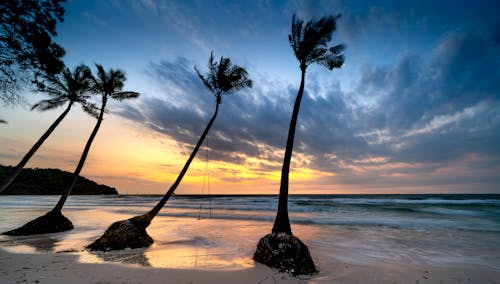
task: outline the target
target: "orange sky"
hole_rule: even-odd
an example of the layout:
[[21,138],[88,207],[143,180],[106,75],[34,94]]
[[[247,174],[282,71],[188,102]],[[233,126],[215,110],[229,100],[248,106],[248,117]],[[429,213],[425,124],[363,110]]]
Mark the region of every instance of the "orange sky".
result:
[[[215,150],[209,154],[210,193],[271,194],[278,192],[282,157],[293,103],[300,80],[300,70],[288,40],[292,15],[305,19],[341,14],[332,44],[345,43],[346,64],[340,69],[330,71],[320,66],[312,66],[307,69],[305,92],[300,111],[290,178],[290,193],[500,193],[500,111],[498,27],[498,15],[490,4],[474,1],[452,6],[442,3],[424,4],[419,1],[403,1],[399,3],[351,1],[291,1],[277,2],[232,1],[215,4],[210,1],[169,1],[167,5],[151,1],[88,1],[66,1],[64,23],[58,23],[56,41],[67,51],[63,61],[71,69],[81,63],[122,69],[126,74],[125,90],[141,92],[140,98],[132,102],[122,102],[129,108],[109,108],[81,174],[86,177],[117,188],[120,193],[148,194],[165,192],[182,168],[213,110],[213,101],[194,71],[196,65],[204,73],[210,53],[231,58],[234,63],[245,67],[254,83],[252,90],[243,90],[224,99],[220,113],[208,136]],[[27,91],[25,107],[0,107],[0,118],[9,124],[0,124],[0,165],[15,165],[63,110],[59,109],[42,113],[29,111],[29,106],[43,97]],[[28,167],[57,168],[73,172],[95,121],[75,106],[61,124],[30,161]],[[205,166],[203,147],[178,189],[178,193],[202,194]]]
[[[182,168],[194,145],[188,145],[184,148],[168,136],[142,129],[133,123],[117,116],[107,114],[88,156],[82,175],[97,181],[117,188],[121,194],[160,194],[167,190]],[[210,152],[208,167],[211,193],[216,194],[234,193],[245,194],[276,193],[279,185],[280,170],[268,171],[260,169],[261,164],[281,167],[281,163],[274,163],[255,157],[245,157],[246,162],[242,164],[234,164],[210,161]],[[95,120],[84,114],[78,109],[74,109],[42,146],[26,167],[57,168],[72,172],[78,161],[79,155],[94,124]],[[22,156],[57,116],[59,109],[43,113],[29,111],[17,107],[7,111],[10,119],[17,123],[4,125],[0,136],[0,143],[6,147],[10,155],[2,157],[2,163],[12,165],[18,162]],[[208,193],[208,184],[205,173],[206,161],[206,148],[202,147],[178,189],[178,194],[201,194],[203,189]],[[292,164],[293,170],[290,176],[292,183],[302,184],[313,183],[315,179],[332,174],[315,171],[306,167],[294,167],[298,160],[302,164],[307,163],[308,157],[297,154]],[[294,193],[311,193],[306,188],[294,189]],[[282,156],[281,151],[274,151],[273,155]]]
[[[122,194],[162,194],[167,190],[181,169],[194,145],[188,145],[184,148],[171,138],[140,127],[134,123],[116,115],[107,114],[99,132],[94,142],[82,173],[83,176],[114,187]],[[271,194],[278,193],[281,163],[268,161],[257,157],[244,157],[245,162],[241,164],[209,161],[210,194]],[[307,165],[311,158],[297,153],[293,158],[290,179],[290,192],[297,194],[338,193],[388,193],[445,192],[447,187],[414,185],[411,181],[421,177],[411,174],[390,177],[402,181],[395,186],[371,187],[366,184],[335,184],[336,175],[331,173],[316,171],[306,166],[298,167],[297,165]],[[66,118],[30,161],[26,167],[58,168],[68,171],[73,171],[86,140],[96,121],[75,108]],[[17,107],[6,111],[11,121],[17,121],[3,126],[0,135],[0,143],[3,149],[2,164],[15,164],[57,116],[60,110],[56,110],[42,113],[30,111]],[[178,189],[177,194],[197,194],[208,193],[205,174],[205,161],[206,149],[202,147]],[[386,163],[383,158],[372,158],[368,166],[353,169],[349,164],[345,166],[361,175],[369,175],[393,168],[411,168],[419,165],[395,163]],[[270,150],[279,160],[282,156],[282,149]],[[457,165],[450,165],[449,171],[457,170]],[[270,166],[278,170],[267,171],[265,166]],[[445,174],[446,168],[435,174]],[[469,161],[480,157],[468,157]]]

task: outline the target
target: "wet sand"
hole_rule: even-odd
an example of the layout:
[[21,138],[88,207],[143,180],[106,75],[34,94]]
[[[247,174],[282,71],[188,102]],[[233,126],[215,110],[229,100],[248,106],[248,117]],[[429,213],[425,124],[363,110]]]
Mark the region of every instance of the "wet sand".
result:
[[500,272],[477,269],[469,269],[465,267],[443,268],[424,267],[404,265],[390,265],[381,263],[380,265],[356,265],[340,262],[333,263],[327,270],[332,270],[336,273],[333,278],[325,277],[321,271],[312,277],[301,277],[295,278],[275,271],[263,265],[257,264],[252,267],[239,270],[207,270],[155,268],[138,265],[107,263],[79,263],[77,254],[62,253],[18,254],[0,249],[0,283],[69,283],[73,284],[84,283],[258,283],[262,284],[271,283],[500,283]]

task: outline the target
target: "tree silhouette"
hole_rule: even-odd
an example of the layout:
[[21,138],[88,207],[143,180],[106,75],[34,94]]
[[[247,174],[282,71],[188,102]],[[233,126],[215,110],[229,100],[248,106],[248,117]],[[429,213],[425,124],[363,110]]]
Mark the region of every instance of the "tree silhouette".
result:
[[63,0],[1,0],[0,5],[0,101],[6,104],[12,104],[21,101],[19,93],[23,86],[41,82],[40,77],[57,74],[65,67],[62,58],[65,53],[63,48],[53,41],[51,37],[56,35],[56,24],[63,21],[64,9],[62,5]]
[[202,75],[195,66],[195,70],[205,86],[214,94],[216,101],[215,111],[213,115],[198,141],[196,145],[177,178],[163,197],[153,209],[144,215],[134,217],[130,219],[113,223],[102,236],[87,247],[92,250],[112,250],[123,249],[128,247],[133,248],[149,246],[153,243],[153,239],[147,234],[146,229],[168,200],[172,195],[180,183],[203,142],[216,118],[223,95],[226,95],[246,87],[252,87],[252,82],[249,78],[245,69],[237,65],[233,65],[230,59],[221,57],[219,61],[214,61],[213,53],[211,53],[208,66],[209,70],[208,74]]
[[44,93],[48,94],[51,98],[39,102],[31,108],[43,111],[54,109],[59,107],[67,103],[67,107],[45,132],[16,166],[12,170],[10,174],[3,182],[0,188],[0,192],[4,192],[21,171],[26,164],[44,142],[70,111],[71,107],[76,103],[80,103],[85,111],[89,111],[89,104],[87,101],[90,96],[89,94],[91,73],[88,67],[84,65],[78,65],[72,73],[67,67],[64,67],[61,73],[57,75],[53,75],[45,76],[45,84],[38,89]]
[[343,51],[346,47],[340,44],[329,48],[328,44],[332,39],[332,35],[336,28],[336,20],[341,16],[332,16],[324,17],[317,21],[311,20],[304,25],[304,21],[296,18],[294,14],[292,21],[292,30],[289,36],[289,41],[299,63],[301,74],[301,83],[295,101],[289,130],[282,169],[277,213],[271,234],[267,235],[260,240],[253,258],[258,261],[281,270],[290,272],[295,275],[302,274],[310,274],[316,271],[315,267],[307,247],[297,238],[293,236],[288,215],[288,192],[290,163],[292,155],[295,132],[301,102],[304,91],[306,68],[314,63],[324,66],[331,70],[341,67],[344,61]]
[[9,235],[26,235],[57,232],[69,230],[73,228],[71,221],[61,214],[62,208],[78,179],[93,141],[97,133],[102,122],[106,106],[108,99],[114,99],[120,101],[138,97],[140,93],[127,91],[122,91],[126,78],[124,73],[120,70],[110,69],[107,73],[101,65],[96,64],[97,72],[97,77],[91,76],[92,84],[92,91],[101,96],[101,107],[98,114],[96,110],[97,108],[93,105],[87,105],[87,111],[97,117],[97,122],[86,144],[78,164],[72,175],[71,181],[64,191],[55,207],[45,215],[38,218],[17,229],[3,233]]

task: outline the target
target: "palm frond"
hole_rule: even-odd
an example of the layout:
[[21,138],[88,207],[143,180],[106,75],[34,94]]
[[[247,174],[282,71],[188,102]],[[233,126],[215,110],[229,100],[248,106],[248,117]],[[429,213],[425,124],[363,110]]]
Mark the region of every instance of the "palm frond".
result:
[[99,109],[96,104],[92,103],[84,103],[86,104],[81,104],[83,111],[87,113],[93,117],[96,118],[98,118],[99,114]]
[[106,71],[101,64],[95,64],[97,71],[97,76],[91,76],[92,84],[92,91],[98,94],[120,101],[127,99],[137,98],[140,94],[138,92],[126,91],[122,91],[126,78],[125,74],[122,70],[118,69],[110,69]]
[[209,58],[208,68],[209,70],[205,76],[201,74],[197,67],[194,69],[204,84],[219,100],[221,95],[230,93],[246,87],[252,87],[252,82],[248,77],[248,73],[244,68],[237,65],[233,65],[230,59],[222,56],[220,57],[219,61],[214,61],[213,51]]
[[205,86],[213,93],[215,93],[214,89],[213,89],[212,85],[200,72],[196,66],[194,67],[195,71],[199,77],[202,81]]
[[69,101],[73,102],[84,103],[89,97],[88,93],[90,89],[90,71],[87,66],[82,64],[75,67],[73,72],[65,66],[60,73],[55,75],[45,76],[43,83],[39,87],[39,91],[55,98],[42,101],[34,105],[32,109],[47,110],[60,106]]
[[292,19],[292,30],[289,36],[289,42],[303,70],[312,63],[317,63],[331,69],[341,67],[344,61],[344,58],[341,53],[345,50],[345,45],[339,45],[332,47],[328,47],[328,43],[332,40],[333,33],[336,29],[336,22],[340,15],[324,17],[318,20],[311,20],[304,24],[303,20],[299,19],[294,15]]
[[52,109],[57,108],[65,104],[67,101],[65,98],[61,97],[60,98],[43,100],[39,101],[39,102],[32,106],[31,110],[38,109],[36,110],[44,111]]
[[315,61],[319,64],[329,69],[329,70],[333,70],[334,68],[338,68],[342,67],[343,64],[345,59],[343,55],[336,55],[330,54],[326,56],[322,59],[317,61]]
[[117,92],[110,95],[112,98],[117,100],[120,101],[124,100],[129,99],[137,98],[140,94],[137,92],[127,91],[123,91],[125,92]]
[[334,46],[329,49],[330,53],[337,55],[341,54],[346,48],[347,47],[343,44],[339,44],[339,45]]

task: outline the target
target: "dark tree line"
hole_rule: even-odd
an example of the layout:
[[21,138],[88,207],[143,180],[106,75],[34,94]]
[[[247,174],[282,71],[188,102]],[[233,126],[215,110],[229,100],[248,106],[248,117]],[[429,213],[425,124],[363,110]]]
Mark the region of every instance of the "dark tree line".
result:
[[[69,183],[72,177],[72,173],[56,169],[27,168],[22,170],[15,182],[10,185],[8,189],[0,194],[7,195],[60,195],[63,191],[66,184]],[[100,184],[86,178],[80,176],[71,194],[84,195],[106,194],[117,195],[118,193],[115,188]],[[0,180],[4,180],[11,171],[11,167],[8,167],[0,165]]]

